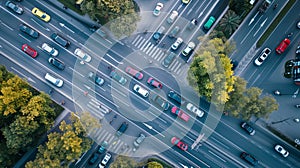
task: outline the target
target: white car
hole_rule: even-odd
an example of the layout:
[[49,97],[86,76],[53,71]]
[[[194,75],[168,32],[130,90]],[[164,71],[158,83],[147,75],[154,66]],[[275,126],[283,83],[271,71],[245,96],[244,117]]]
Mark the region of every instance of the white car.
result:
[[83,51],[79,48],[77,48],[74,52],[74,54],[81,58],[82,60],[86,62],[90,62],[91,60],[91,56],[90,56]]
[[188,56],[192,51],[195,47],[196,46],[194,42],[190,41],[192,42],[189,42],[186,48],[182,51],[182,55],[184,56]]
[[42,45],[42,49],[50,55],[54,57],[55,57],[59,54],[58,50],[52,47],[46,43],[43,43]]
[[55,77],[48,73],[46,73],[45,78],[45,79],[54,85],[58,87],[62,87],[63,85],[63,81],[60,79]]
[[105,157],[103,159],[99,165],[99,168],[105,168],[106,164],[108,163],[111,158],[111,154],[110,153],[106,153]]
[[284,149],[281,145],[277,145],[276,144],[275,149],[278,153],[282,154],[283,157],[287,157],[289,154],[289,152]]
[[149,95],[149,91],[140,86],[141,85],[135,84],[133,88],[134,91],[145,98],[147,98]]
[[267,48],[265,48],[262,52],[259,57],[255,59],[254,64],[258,66],[262,65],[262,64],[267,58],[271,52],[271,49]]
[[176,41],[175,41],[171,47],[172,50],[177,50],[182,43],[183,42],[183,38],[182,40],[179,36]]
[[186,107],[190,112],[194,113],[199,117],[203,117],[204,113],[204,112],[199,109],[192,104],[193,103],[188,103]]
[[163,7],[163,3],[157,3],[157,4],[153,12],[153,15],[158,16],[160,15],[161,11],[161,10]]

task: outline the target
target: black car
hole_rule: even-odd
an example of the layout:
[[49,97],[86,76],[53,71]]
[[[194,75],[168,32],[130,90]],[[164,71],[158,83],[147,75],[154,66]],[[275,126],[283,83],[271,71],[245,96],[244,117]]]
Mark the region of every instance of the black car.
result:
[[242,122],[241,125],[242,128],[247,131],[250,135],[254,135],[255,134],[255,130],[248,124],[246,122]]
[[60,70],[64,70],[65,68],[65,64],[61,61],[55,58],[51,57],[48,59],[48,62],[53,66],[59,69]]
[[101,86],[104,84],[104,79],[99,77],[100,76],[98,76],[93,72],[89,72],[88,76],[89,78],[90,79],[98,85]]
[[89,160],[88,163],[92,165],[92,164],[96,163],[97,159],[98,161],[99,155],[94,153]]
[[37,31],[30,27],[24,24],[22,24],[19,26],[20,30],[21,31],[29,35],[34,38],[38,38],[39,37],[39,33]]
[[258,164],[258,160],[256,159],[251,155],[246,153],[247,152],[242,152],[240,156],[240,157],[252,165],[255,166]]
[[61,36],[56,33],[53,33],[51,36],[52,39],[59,44],[64,47],[67,48],[69,47],[71,43],[69,43],[71,42],[67,40]]
[[151,101],[152,101],[161,108],[166,111],[167,110],[168,110],[170,106],[169,102],[164,99],[160,96],[156,94],[152,94],[150,97]]
[[185,103],[185,99],[184,101],[181,97],[182,96],[173,91],[169,91],[168,96],[170,98],[174,100],[178,103],[180,104],[184,104]]
[[118,129],[116,133],[116,136],[119,137],[126,131],[128,127],[128,123],[127,122],[123,122]]
[[7,1],[5,4],[9,9],[20,15],[23,14],[24,11],[23,8],[22,8],[14,3],[10,1]]

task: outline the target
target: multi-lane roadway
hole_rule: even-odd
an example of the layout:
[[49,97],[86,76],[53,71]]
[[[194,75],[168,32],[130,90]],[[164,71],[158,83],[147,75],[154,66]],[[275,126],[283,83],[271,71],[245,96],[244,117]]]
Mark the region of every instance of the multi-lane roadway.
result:
[[[162,11],[168,13],[155,18],[150,11],[147,17],[153,31],[143,34],[146,27],[141,27],[141,32],[118,42],[112,38],[104,39],[86,29],[79,29],[79,24],[71,24],[68,17],[64,17],[63,13],[47,3],[25,1],[21,3],[26,11],[20,16],[12,13],[1,3],[1,30],[0,41],[1,63],[10,66],[9,69],[21,76],[25,77],[40,90],[47,91],[51,88],[55,89],[54,93],[61,93],[66,99],[73,100],[75,108],[67,104],[71,110],[82,111],[88,111],[103,122],[103,129],[91,130],[90,135],[99,145],[104,139],[109,142],[109,151],[135,156],[144,156],[158,153],[178,167],[182,164],[197,167],[248,167],[249,165],[238,157],[243,150],[252,154],[260,161],[259,166],[264,167],[275,167],[279,165],[290,168],[299,163],[297,152],[289,148],[290,156],[284,159],[274,151],[273,146],[281,142],[259,128],[253,126],[257,131],[256,135],[251,137],[242,130],[239,126],[240,121],[218,115],[206,102],[200,100],[192,90],[183,80],[188,66],[179,54],[185,45],[177,51],[178,57],[168,69],[164,69],[160,63],[167,54],[170,46],[175,40],[164,35],[159,44],[155,45],[152,35],[161,25],[165,25],[169,33],[173,25],[184,25],[194,18],[199,19],[199,24],[194,30],[189,32],[183,27],[179,35],[185,38],[186,43],[191,40],[196,42],[197,36],[206,34],[202,31],[203,22],[212,14],[216,17],[218,13],[210,13],[220,8],[220,2],[208,2],[192,1],[187,5],[182,5],[180,1],[172,2],[167,0]],[[204,118],[198,118],[189,112],[191,119],[187,122],[177,119],[169,110],[164,112],[148,100],[141,97],[132,92],[132,86],[137,83],[150,90],[150,94],[161,93],[172,105],[181,106],[166,97],[169,90],[175,90],[183,95],[188,102],[192,102],[197,105],[201,105],[200,109],[205,110]],[[65,70],[61,71],[49,65],[47,61],[49,56],[41,50],[40,45],[45,42],[51,44],[60,51],[58,58],[66,64]],[[205,141],[200,144],[193,149],[189,148],[186,152],[171,146],[170,139],[174,136],[180,137],[186,143],[191,146],[201,132],[206,134]],[[29,25],[40,32],[39,39],[33,39],[19,31],[18,25],[22,23]],[[52,17],[50,23],[45,23],[31,14],[31,9],[35,6],[44,10]],[[136,67],[144,73],[144,79],[140,81],[131,78],[123,71],[128,65]],[[56,88],[43,79],[47,71],[64,80],[64,87]],[[71,41],[71,46],[67,49],[60,46],[49,38],[55,31]],[[81,60],[72,53],[77,48],[81,48],[91,55],[93,60],[89,63],[81,64]],[[110,79],[109,74],[112,69],[116,70],[128,79],[127,85],[123,86]],[[149,136],[136,152],[132,152],[132,142],[141,131]],[[105,78],[105,85],[100,87],[88,80],[87,75],[90,70]],[[39,56],[34,59],[22,52],[20,48],[24,43],[28,43],[39,52]],[[146,79],[153,76],[163,84],[163,89],[159,91],[146,85]],[[114,136],[115,131],[124,120],[129,123],[128,131],[119,139]],[[180,18],[171,26],[166,25],[166,19],[172,10],[178,10]],[[78,165],[86,164],[92,152],[96,150],[98,146],[94,145],[90,151],[86,154]],[[110,114],[106,114],[100,106],[104,106],[113,110]],[[52,96],[58,101],[64,98]],[[109,123],[117,113],[118,117]],[[180,107],[186,111],[185,104]],[[162,43],[166,43],[165,47],[160,47]],[[67,27],[61,27],[61,22]]]

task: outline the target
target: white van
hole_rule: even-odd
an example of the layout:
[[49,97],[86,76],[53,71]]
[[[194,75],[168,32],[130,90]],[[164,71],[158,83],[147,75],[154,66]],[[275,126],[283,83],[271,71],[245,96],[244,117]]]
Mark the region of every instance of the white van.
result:
[[178,15],[178,12],[176,11],[172,11],[171,15],[170,16],[167,20],[168,23],[171,24],[175,21]]
[[51,74],[47,73],[46,72],[45,79],[54,85],[58,87],[62,87],[63,83],[64,82],[60,79],[53,77]]

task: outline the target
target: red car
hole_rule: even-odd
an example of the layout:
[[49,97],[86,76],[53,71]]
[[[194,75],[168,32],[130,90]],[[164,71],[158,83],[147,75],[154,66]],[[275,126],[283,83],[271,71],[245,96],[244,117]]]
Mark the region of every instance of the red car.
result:
[[174,136],[171,140],[171,142],[174,146],[175,145],[182,150],[185,151],[188,149],[188,145],[182,142],[182,140],[181,142],[179,138],[175,137]]
[[147,81],[148,84],[153,86],[159,89],[162,89],[162,84],[153,78],[151,76]]
[[128,66],[127,68],[126,66],[125,72],[129,74],[135,78],[139,80],[141,80],[143,78],[143,74],[137,70],[133,69],[132,67]]
[[185,113],[185,112],[181,110],[177,107],[175,106],[173,106],[171,110],[172,113],[176,115],[180,118],[186,122],[189,120],[190,116]]
[[26,52],[25,53],[29,55],[33,58],[37,57],[38,53],[35,49],[31,48],[28,44],[23,44],[22,47],[22,51]]
[[290,40],[287,38],[286,38],[277,46],[276,51],[278,54],[282,54],[286,49],[289,45],[290,44]]

